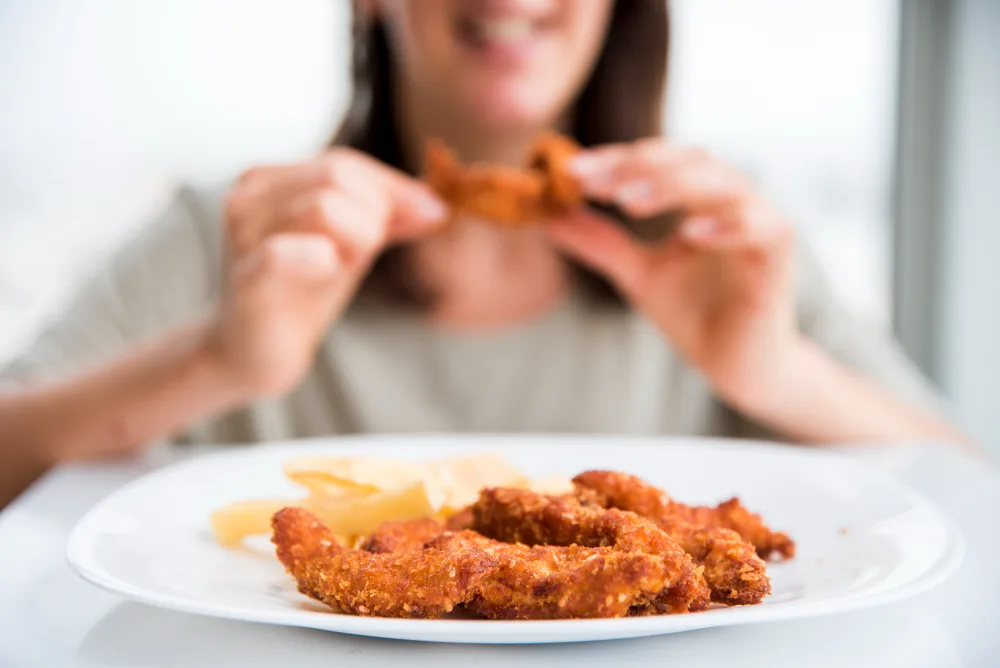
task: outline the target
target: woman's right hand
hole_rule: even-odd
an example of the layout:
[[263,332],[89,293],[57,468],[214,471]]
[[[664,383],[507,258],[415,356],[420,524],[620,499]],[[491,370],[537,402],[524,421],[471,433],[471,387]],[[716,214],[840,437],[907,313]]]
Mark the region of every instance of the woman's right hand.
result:
[[438,228],[446,218],[447,208],[424,184],[361,153],[348,149],[335,149],[307,163],[251,169],[243,175],[228,195],[225,213],[226,262],[222,296],[208,332],[211,353],[242,391],[253,397],[279,395],[294,389],[311,367],[314,355],[328,328],[349,303],[375,258],[387,245],[426,234]]

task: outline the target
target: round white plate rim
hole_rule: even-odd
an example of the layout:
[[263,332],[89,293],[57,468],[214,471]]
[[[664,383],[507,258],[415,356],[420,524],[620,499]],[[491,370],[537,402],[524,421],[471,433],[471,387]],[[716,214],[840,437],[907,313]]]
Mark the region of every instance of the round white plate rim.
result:
[[[242,621],[317,629],[370,637],[417,641],[492,644],[571,642],[634,638],[715,627],[807,618],[874,607],[909,598],[938,586],[958,569],[965,556],[965,540],[952,519],[908,485],[845,455],[821,450],[806,450],[776,443],[719,438],[576,435],[503,435],[423,434],[418,436],[402,435],[354,435],[275,442],[197,455],[156,469],[124,485],[101,500],[77,522],[67,543],[67,560],[72,571],[93,584],[134,601],[174,611]],[[174,475],[185,467],[202,465],[206,459],[244,457],[270,450],[356,445],[366,442],[459,442],[479,449],[533,439],[599,446],[612,439],[617,443],[666,445],[673,448],[694,441],[699,448],[779,451],[785,456],[823,459],[844,467],[887,488],[942,525],[948,540],[935,562],[916,578],[880,592],[824,600],[788,601],[779,606],[716,609],[688,615],[615,619],[519,621],[453,620],[413,620],[363,617],[306,611],[264,611],[224,605],[163,593],[151,593],[122,580],[95,563],[86,548],[91,526],[107,508],[113,508],[117,500],[156,477]]]

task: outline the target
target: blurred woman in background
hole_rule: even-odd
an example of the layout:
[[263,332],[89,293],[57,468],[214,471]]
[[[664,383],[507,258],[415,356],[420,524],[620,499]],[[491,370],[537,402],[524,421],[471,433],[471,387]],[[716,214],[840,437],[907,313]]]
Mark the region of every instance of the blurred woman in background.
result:
[[[253,167],[225,194],[181,192],[165,215],[100,271],[67,314],[1,376],[13,387],[0,396],[0,504],[58,461],[131,452],[152,441],[244,442],[354,432],[582,432],[767,436],[808,443],[934,439],[961,442],[963,438],[934,412],[935,395],[892,342],[863,331],[835,301],[807,251],[795,242],[792,226],[739,173],[702,151],[672,144],[660,132],[668,50],[668,15],[664,0],[373,0],[355,3],[353,102],[332,147],[305,163]],[[590,208],[516,232],[467,218],[443,228],[450,211],[415,177],[426,139],[439,136],[465,160],[520,166],[536,136],[548,130],[569,134],[586,147],[572,166],[589,199],[626,213],[617,220]],[[668,217],[677,223],[665,238],[651,233],[652,222]]]

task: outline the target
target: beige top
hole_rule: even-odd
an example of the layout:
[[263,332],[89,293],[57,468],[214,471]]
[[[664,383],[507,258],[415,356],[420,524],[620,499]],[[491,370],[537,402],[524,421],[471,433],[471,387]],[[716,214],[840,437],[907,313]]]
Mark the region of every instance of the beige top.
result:
[[[418,318],[384,310],[353,308],[331,329],[308,377],[296,391],[282,398],[253,404],[205,424],[193,426],[178,439],[182,442],[242,442],[362,432],[566,432],[770,436],[720,403],[700,375],[684,363],[651,325],[629,311],[596,310],[575,297],[540,319],[487,334],[448,334],[423,324]],[[137,344],[208,312],[219,291],[221,274],[221,193],[197,193],[185,188],[158,220],[99,271],[65,315],[19,359],[0,373],[0,381],[26,381],[57,377],[123,353]],[[865,330],[836,302],[810,254],[799,252],[798,317],[801,328],[839,359],[903,398],[929,407],[938,405],[933,391],[896,345],[875,332]]]

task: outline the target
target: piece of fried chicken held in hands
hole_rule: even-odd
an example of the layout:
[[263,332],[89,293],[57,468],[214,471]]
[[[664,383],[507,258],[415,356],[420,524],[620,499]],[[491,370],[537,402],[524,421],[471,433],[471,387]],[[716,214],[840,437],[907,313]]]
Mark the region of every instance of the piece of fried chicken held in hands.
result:
[[569,161],[581,149],[574,141],[561,135],[549,133],[540,136],[533,145],[525,168],[515,168],[483,163],[461,164],[455,153],[441,141],[431,140],[426,143],[424,159],[424,179],[437,194],[449,204],[454,212],[472,216],[506,227],[521,227],[538,224],[548,218],[565,214],[583,203],[582,190],[569,169]]

